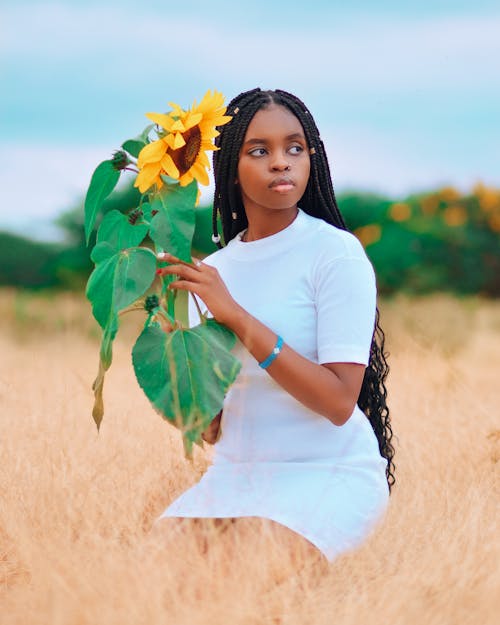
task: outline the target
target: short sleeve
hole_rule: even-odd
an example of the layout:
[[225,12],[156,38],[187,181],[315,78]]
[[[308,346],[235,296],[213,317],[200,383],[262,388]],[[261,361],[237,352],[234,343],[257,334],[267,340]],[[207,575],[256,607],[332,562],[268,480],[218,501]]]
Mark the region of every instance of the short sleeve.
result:
[[319,363],[338,362],[349,362],[367,365],[369,361],[371,343],[374,329],[376,304],[376,282],[373,268],[367,257],[351,257],[332,260],[318,270],[315,293],[317,317],[317,350]]

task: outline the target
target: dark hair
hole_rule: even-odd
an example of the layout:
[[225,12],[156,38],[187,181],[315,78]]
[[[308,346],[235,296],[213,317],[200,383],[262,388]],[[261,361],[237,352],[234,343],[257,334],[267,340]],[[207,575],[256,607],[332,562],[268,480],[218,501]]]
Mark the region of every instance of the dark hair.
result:
[[[214,141],[219,150],[214,152],[213,159],[215,183],[213,214],[213,233],[216,240],[220,239],[217,229],[217,214],[220,214],[225,244],[249,225],[238,188],[233,182],[237,177],[239,154],[248,126],[256,112],[273,104],[284,106],[301,122],[311,154],[311,164],[309,181],[299,204],[303,211],[343,230],[347,228],[336,202],[327,156],[318,129],[311,114],[302,101],[292,94],[281,90],[265,91],[258,88],[240,94],[229,103],[226,113],[234,118],[226,125],[219,128],[220,134]],[[359,397],[357,403],[368,419],[377,438],[381,455],[387,460],[386,475],[390,491],[395,482],[393,457],[394,449],[391,440],[393,436],[386,399],[387,391],[385,384],[389,369],[384,350],[385,336],[379,324],[379,312],[376,308],[375,327],[371,345],[369,363],[366,369]],[[222,244],[217,242],[219,249]]]

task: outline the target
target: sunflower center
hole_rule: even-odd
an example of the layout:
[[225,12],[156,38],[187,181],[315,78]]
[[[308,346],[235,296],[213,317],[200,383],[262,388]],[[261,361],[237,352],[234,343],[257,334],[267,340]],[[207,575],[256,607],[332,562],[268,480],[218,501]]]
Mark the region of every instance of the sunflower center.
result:
[[202,139],[200,130],[198,126],[194,126],[183,134],[183,137],[186,143],[184,146],[175,150],[171,151],[171,156],[181,175],[185,174],[192,166],[195,162],[200,150]]

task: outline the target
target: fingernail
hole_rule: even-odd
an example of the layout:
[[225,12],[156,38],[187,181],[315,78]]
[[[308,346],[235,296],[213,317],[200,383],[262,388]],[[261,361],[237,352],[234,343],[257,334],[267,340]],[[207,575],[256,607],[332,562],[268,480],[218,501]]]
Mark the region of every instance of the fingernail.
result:
[[162,274],[161,273],[161,269],[157,269],[156,271],[156,275]]
[[166,253],[164,252],[160,252],[157,254],[157,258],[161,259],[166,257]]

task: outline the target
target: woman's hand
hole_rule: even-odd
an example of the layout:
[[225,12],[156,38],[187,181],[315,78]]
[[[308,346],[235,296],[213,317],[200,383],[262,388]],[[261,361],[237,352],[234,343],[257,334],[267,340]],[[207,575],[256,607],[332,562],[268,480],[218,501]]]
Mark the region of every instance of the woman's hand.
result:
[[161,253],[156,256],[160,261],[166,261],[173,264],[156,270],[158,275],[178,275],[180,279],[170,283],[169,288],[188,290],[201,298],[216,321],[227,325],[238,309],[238,305],[231,295],[216,268],[195,259],[193,264],[187,263],[168,253]]

